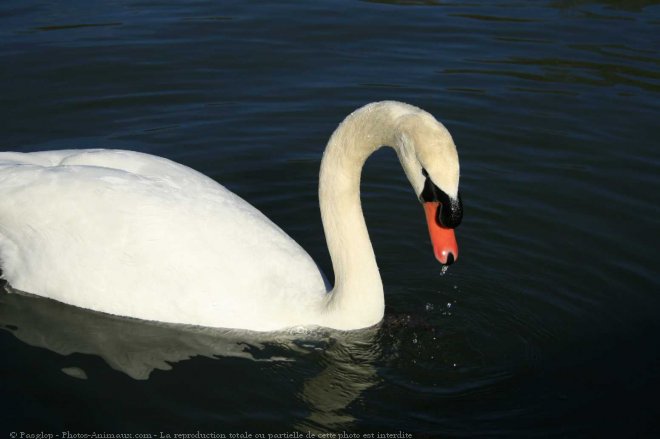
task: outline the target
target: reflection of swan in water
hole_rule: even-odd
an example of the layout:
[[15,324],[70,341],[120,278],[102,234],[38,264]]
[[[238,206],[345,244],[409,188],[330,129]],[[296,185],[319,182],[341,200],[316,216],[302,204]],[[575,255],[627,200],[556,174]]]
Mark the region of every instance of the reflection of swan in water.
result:
[[330,431],[334,432],[349,428],[355,419],[345,411],[346,407],[361,395],[365,391],[379,382],[376,369],[373,364],[380,355],[380,346],[375,340],[378,330],[371,327],[371,330],[345,334],[341,341],[336,341],[328,346],[324,353],[327,365],[320,373],[313,378],[306,381],[300,394],[301,398],[314,409],[305,421],[295,426],[298,430],[318,433]]
[[[32,346],[48,349],[62,355],[78,353],[100,356],[112,368],[140,380],[148,379],[153,370],[170,370],[175,363],[197,356],[216,357],[239,357],[247,360],[287,362],[306,355],[325,367],[318,375],[305,381],[299,396],[311,410],[309,420],[313,426],[315,422],[325,425],[344,425],[351,420],[342,411],[366,389],[374,385],[377,379],[372,361],[376,358],[378,346],[374,341],[378,328],[351,332],[323,330],[294,333],[265,333],[217,329],[155,323],[103,314],[75,307],[41,297],[23,294],[5,286],[6,292],[0,285],[0,328],[7,330],[20,340]],[[75,367],[62,372],[80,377],[85,373]]]
[[[125,373],[135,379],[147,379],[153,370],[170,370],[170,364],[185,360],[197,355],[211,357],[220,356],[253,358],[245,344],[239,344],[237,332],[147,322],[88,311],[48,299],[16,292],[6,287],[10,293],[0,292],[0,325],[9,330],[20,340],[30,345],[45,348],[63,355],[78,353],[96,355],[102,358],[114,369]],[[252,346],[260,347],[257,340]]]

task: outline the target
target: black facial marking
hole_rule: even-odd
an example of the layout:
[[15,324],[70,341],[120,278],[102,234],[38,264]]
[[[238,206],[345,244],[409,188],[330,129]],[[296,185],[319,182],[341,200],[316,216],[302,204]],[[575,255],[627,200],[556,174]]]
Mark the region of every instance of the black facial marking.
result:
[[462,200],[459,192],[456,199],[452,199],[434,184],[426,171],[423,168],[422,172],[426,178],[423,190],[419,197],[422,202],[432,202],[437,201],[439,204],[436,215],[436,220],[439,225],[446,228],[456,228],[461,222],[463,214]]

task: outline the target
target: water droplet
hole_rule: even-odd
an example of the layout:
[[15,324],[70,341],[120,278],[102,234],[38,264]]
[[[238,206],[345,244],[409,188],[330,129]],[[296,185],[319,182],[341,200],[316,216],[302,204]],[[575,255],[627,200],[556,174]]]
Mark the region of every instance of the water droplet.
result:
[[447,308],[451,308],[452,305],[449,301],[447,304]]
[[434,307],[432,303],[426,303],[425,306],[425,310],[427,311],[431,311],[435,308]]
[[449,265],[443,265],[441,269],[441,271],[440,275],[443,276],[445,275],[448,270]]

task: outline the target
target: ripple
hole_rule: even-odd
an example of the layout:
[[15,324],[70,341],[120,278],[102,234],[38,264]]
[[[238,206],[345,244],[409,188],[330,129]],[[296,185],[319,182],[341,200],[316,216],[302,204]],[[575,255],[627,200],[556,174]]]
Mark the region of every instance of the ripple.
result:
[[530,18],[509,17],[499,16],[486,15],[472,14],[464,14],[447,14],[450,16],[465,18],[482,21],[493,22],[518,23],[534,23],[539,22],[542,20]]
[[109,22],[107,23],[90,23],[68,24],[55,25],[43,26],[35,27],[34,30],[43,31],[54,31],[76,29],[92,27],[104,27],[121,26],[125,23],[119,22]]

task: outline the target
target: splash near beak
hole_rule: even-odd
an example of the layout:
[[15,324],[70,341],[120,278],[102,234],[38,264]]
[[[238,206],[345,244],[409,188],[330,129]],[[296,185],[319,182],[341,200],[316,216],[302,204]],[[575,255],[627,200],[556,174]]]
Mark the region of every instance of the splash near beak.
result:
[[436,201],[431,201],[423,203],[430,236],[432,243],[435,256],[438,261],[444,265],[449,265],[456,261],[458,257],[458,247],[454,231],[454,229],[442,227],[437,221],[437,213],[440,203]]

